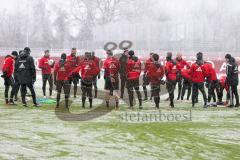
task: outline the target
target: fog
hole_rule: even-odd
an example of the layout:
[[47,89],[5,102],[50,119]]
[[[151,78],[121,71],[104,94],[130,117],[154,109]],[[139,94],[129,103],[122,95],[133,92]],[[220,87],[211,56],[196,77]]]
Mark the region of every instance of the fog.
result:
[[21,48],[25,46],[30,46],[31,48],[50,49],[65,49],[73,47],[90,50],[101,49],[106,42],[112,41],[118,43],[124,40],[131,40],[133,43],[133,49],[151,51],[155,50],[162,51],[171,51],[194,52],[200,51],[212,53],[219,52],[233,52],[237,53],[240,49],[240,1],[236,0],[70,0],[66,1],[56,0],[7,0],[0,0],[0,48]]

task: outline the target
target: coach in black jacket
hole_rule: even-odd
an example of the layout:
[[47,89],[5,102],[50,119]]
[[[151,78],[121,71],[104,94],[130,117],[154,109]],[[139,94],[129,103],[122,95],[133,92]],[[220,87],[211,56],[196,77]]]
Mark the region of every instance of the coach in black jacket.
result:
[[239,97],[237,87],[239,82],[238,71],[238,66],[235,60],[235,58],[234,58],[229,54],[228,53],[225,57],[227,63],[226,68],[226,73],[227,75],[226,82],[229,86],[230,99],[230,103],[229,107],[233,107],[234,106],[233,99],[233,95],[235,96],[236,102],[235,107],[239,107]]
[[26,98],[26,91],[27,93],[26,87],[28,87],[32,95],[33,102],[36,107],[40,107],[39,106],[36,101],[36,96],[35,91],[33,86],[36,80],[36,71],[33,57],[30,56],[30,52],[31,52],[30,48],[26,47],[23,52],[19,55],[19,57],[15,63],[15,70],[16,78],[19,83],[21,86],[21,92],[22,102],[25,107],[27,106],[25,98]]

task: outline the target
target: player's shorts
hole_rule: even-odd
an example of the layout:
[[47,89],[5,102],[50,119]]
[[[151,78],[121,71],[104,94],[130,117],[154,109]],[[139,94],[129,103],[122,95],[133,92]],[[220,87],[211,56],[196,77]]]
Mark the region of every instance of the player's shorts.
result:
[[119,90],[119,80],[117,79],[116,78],[115,82],[111,82],[110,78],[108,77],[106,78],[105,79],[105,84],[104,89],[107,90]]

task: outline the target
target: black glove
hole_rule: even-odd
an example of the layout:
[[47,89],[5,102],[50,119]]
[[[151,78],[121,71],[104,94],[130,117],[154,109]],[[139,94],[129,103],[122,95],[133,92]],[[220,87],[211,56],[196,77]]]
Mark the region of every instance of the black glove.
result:
[[6,77],[7,79],[7,73],[5,72],[2,73],[4,74],[0,76],[5,79]]
[[164,80],[160,80],[160,83],[161,85],[165,85],[166,82]]

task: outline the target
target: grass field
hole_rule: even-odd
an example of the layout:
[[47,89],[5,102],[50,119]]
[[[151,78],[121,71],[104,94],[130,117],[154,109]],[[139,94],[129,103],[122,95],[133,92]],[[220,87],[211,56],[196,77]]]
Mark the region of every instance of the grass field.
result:
[[[71,114],[59,111],[55,111],[54,105],[44,105],[39,108],[30,107],[25,108],[20,105],[14,106],[4,105],[3,99],[0,103],[0,159],[100,159],[104,160],[109,159],[119,159],[123,160],[128,159],[153,159],[197,159],[195,160],[204,159],[224,159],[229,160],[240,159],[239,149],[240,147],[240,114],[239,109],[232,108],[232,109],[222,107],[203,109],[201,103],[192,110],[190,102],[176,102],[176,109],[170,109],[167,102],[161,101],[161,114],[170,115],[170,118],[159,121],[155,119],[149,119],[148,115],[159,115],[159,111],[154,108],[152,102],[143,102],[144,109],[139,111],[136,106],[134,110],[129,110],[127,105],[121,101],[120,111],[110,110],[106,110],[100,99],[95,102],[95,112],[91,112],[88,108],[83,110],[80,106],[80,99],[74,100],[70,109]],[[76,117],[80,116],[89,111],[92,113],[102,113],[99,117],[90,119],[86,121],[81,121]],[[61,119],[58,117],[65,114],[69,116],[74,115],[76,119]],[[186,115],[187,119],[174,120],[171,116]],[[133,117],[126,118],[126,114]],[[141,114],[141,118],[135,118]]]

